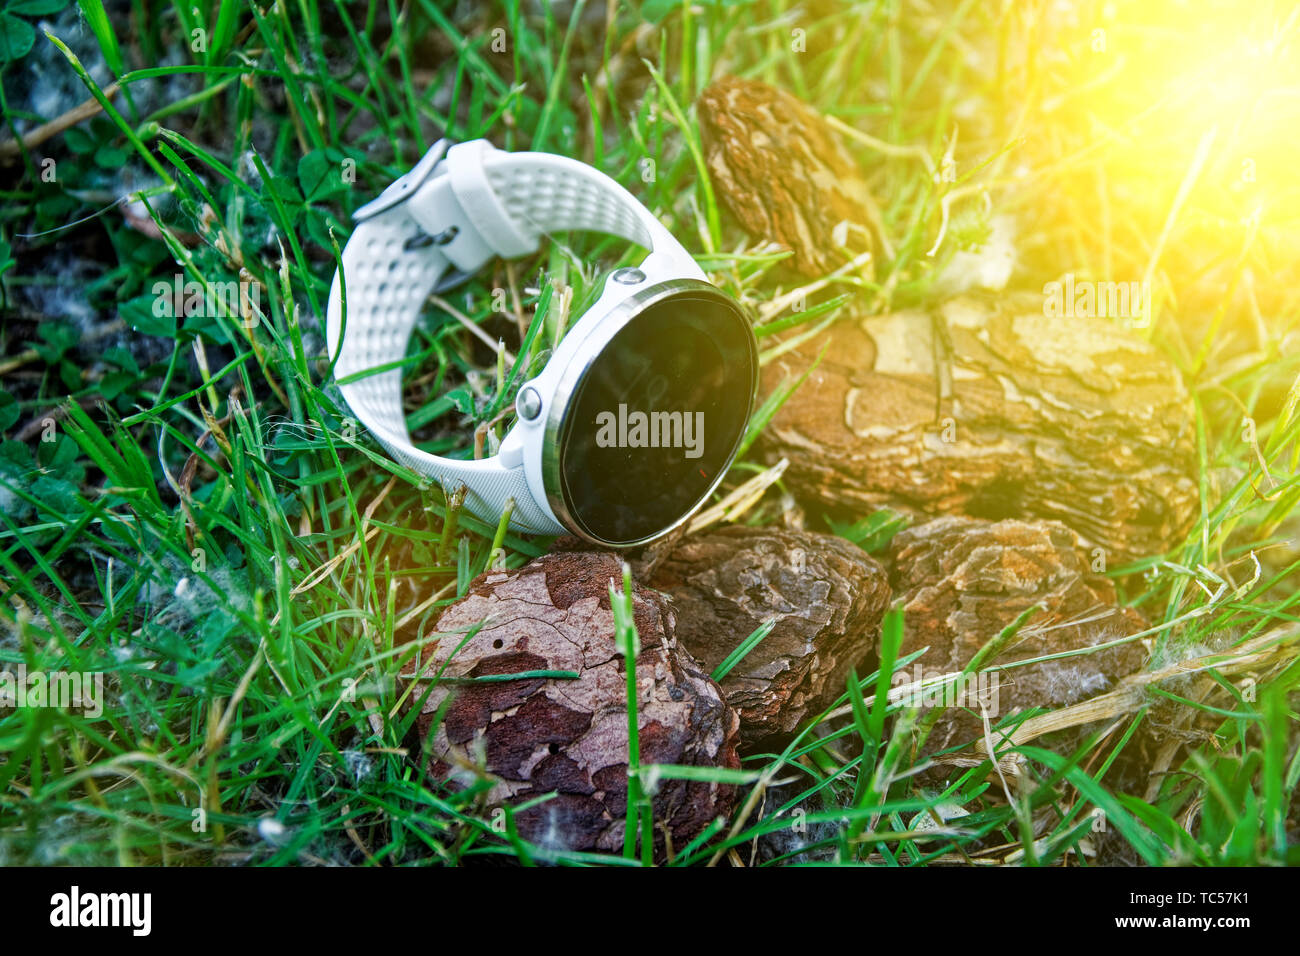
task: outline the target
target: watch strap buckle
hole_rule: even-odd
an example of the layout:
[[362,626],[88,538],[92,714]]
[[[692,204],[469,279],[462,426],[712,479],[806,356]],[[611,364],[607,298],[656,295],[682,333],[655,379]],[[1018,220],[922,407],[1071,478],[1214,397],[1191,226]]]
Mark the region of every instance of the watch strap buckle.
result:
[[357,209],[353,214],[353,222],[360,223],[390,209],[396,205],[410,198],[431,175],[453,144],[451,140],[444,137],[435,143],[412,169],[389,185],[379,196]]

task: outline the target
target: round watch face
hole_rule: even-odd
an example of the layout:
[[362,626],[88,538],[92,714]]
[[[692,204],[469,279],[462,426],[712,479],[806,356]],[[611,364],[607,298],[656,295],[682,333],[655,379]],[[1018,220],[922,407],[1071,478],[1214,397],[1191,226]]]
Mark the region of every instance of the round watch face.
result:
[[652,301],[620,328],[582,374],[566,406],[558,437],[558,482],[564,510],[584,535],[610,545],[634,544],[653,537],[676,525],[705,499],[731,464],[751,412],[757,368],[757,347],[748,321],[737,305],[720,292],[688,290]]

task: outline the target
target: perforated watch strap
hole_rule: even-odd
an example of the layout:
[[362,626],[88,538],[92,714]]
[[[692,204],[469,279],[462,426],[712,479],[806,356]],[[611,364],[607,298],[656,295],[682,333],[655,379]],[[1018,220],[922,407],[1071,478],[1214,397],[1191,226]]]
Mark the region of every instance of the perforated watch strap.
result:
[[579,161],[544,153],[496,153],[485,162],[486,177],[513,222],[522,228],[528,228],[534,235],[570,231],[591,231],[615,235],[648,249],[655,247],[651,232],[658,222],[626,189],[599,171]]
[[[502,512],[508,497],[516,500],[511,522],[524,531],[554,534],[563,529],[531,498],[522,468],[506,469],[495,459],[464,461],[431,455],[412,445],[402,409],[402,368],[390,366],[401,361],[422,305],[450,264],[436,246],[419,244],[421,231],[402,204],[359,223],[342,254],[342,270],[346,279],[347,327],[343,329],[343,283],[337,273],[331,288],[327,332],[331,344],[346,334],[346,348],[330,350],[339,356],[334,371],[344,398],[356,417],[396,460],[418,472],[434,477],[449,491],[463,483],[468,490],[466,504],[470,511],[490,521]],[[386,369],[348,382],[349,377],[376,368]]]
[[[672,239],[658,222],[628,191],[599,171],[578,161],[543,153],[504,153],[482,140],[453,145],[441,159],[441,143],[408,176],[422,176],[423,182],[399,181],[369,207],[343,250],[341,276],[337,271],[330,292],[326,333],[342,395],[356,416],[396,460],[439,481],[448,491],[463,483],[467,488],[466,507],[486,520],[497,520],[508,498],[516,499],[511,524],[524,531],[555,534],[564,530],[545,505],[534,500],[521,467],[505,468],[497,458],[467,461],[431,455],[412,445],[402,409],[402,359],[420,309],[443,275],[453,268],[472,274],[494,256],[516,257],[536,250],[542,234],[573,230],[596,231],[617,235],[648,248]],[[350,377],[378,368],[382,370],[348,381]],[[346,286],[346,329],[342,306]]]

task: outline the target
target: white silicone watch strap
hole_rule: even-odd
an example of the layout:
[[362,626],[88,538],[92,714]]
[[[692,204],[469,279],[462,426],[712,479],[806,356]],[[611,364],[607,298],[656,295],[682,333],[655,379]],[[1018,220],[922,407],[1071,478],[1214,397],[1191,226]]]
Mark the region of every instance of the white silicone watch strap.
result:
[[[543,153],[505,153],[480,140],[453,145],[442,159],[440,142],[415,169],[357,215],[362,218],[342,252],[342,276],[336,271],[328,303],[327,338],[342,396],[357,417],[395,459],[421,473],[436,478],[448,491],[465,484],[467,509],[488,521],[497,521],[509,498],[515,499],[511,525],[533,533],[558,533],[564,530],[544,502],[533,500],[522,466],[507,468],[496,458],[468,461],[430,455],[411,444],[402,407],[402,369],[395,367],[349,381],[351,375],[401,362],[424,301],[450,269],[473,274],[494,256],[517,257],[535,251],[543,234],[573,230],[596,231],[619,236],[649,249],[673,239],[651,213],[613,179],[579,161]],[[346,288],[346,329],[344,325],[344,284]]]

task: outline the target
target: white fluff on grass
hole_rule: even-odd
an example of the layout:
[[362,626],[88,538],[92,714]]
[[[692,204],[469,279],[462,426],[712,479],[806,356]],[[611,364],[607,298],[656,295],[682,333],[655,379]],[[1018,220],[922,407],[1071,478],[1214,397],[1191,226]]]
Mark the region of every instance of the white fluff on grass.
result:
[[21,135],[41,123],[55,118],[86,101],[91,95],[61,51],[44,36],[47,30],[65,43],[76,56],[93,80],[102,87],[111,82],[113,78],[93,34],[84,23],[76,5],[70,5],[55,17],[41,19],[35,23],[36,41],[30,53],[20,61],[21,67],[14,82],[6,77],[6,95],[11,114],[34,113],[40,118],[33,120],[15,116],[15,126]]
[[[114,77],[104,58],[97,40],[74,3],[54,17],[40,19],[33,24],[37,35],[32,51],[20,61],[22,66],[13,89],[5,86],[11,111],[35,113],[40,119],[16,119],[15,124],[21,134],[41,123],[55,118],[87,101],[92,95],[61,51],[45,37],[46,30],[60,39],[78,59],[91,78],[101,89],[113,82]],[[130,86],[130,97],[137,115],[142,117],[198,91],[204,81],[197,74],[179,73],[133,82]],[[154,62],[142,65],[161,67],[193,65],[193,57],[187,47],[178,42]],[[123,105],[124,96],[119,92],[116,103]]]
[[226,566],[209,564],[205,577],[213,583],[191,572],[189,564],[169,554],[162,558],[152,577],[140,590],[138,600],[154,612],[150,622],[183,633],[220,608],[231,607],[246,614],[252,611],[252,602],[239,576],[245,573],[242,569],[232,569]]
[[368,778],[374,773],[375,765],[371,757],[358,749],[347,749],[342,752],[346,769],[354,782],[360,783]]
[[[56,246],[43,257],[41,266],[44,276],[51,277],[54,281],[30,282],[15,287],[16,293],[31,312],[47,319],[72,325],[83,336],[92,330],[101,317],[87,300],[86,285],[103,274],[104,266]],[[99,342],[95,351],[102,351],[110,343]]]
[[936,276],[935,289],[943,295],[951,296],[970,291],[1000,291],[1006,287],[1015,270],[1017,259],[1015,244],[1016,236],[1016,222],[1009,214],[996,214],[989,219],[990,233],[984,243],[975,250],[958,250]]

